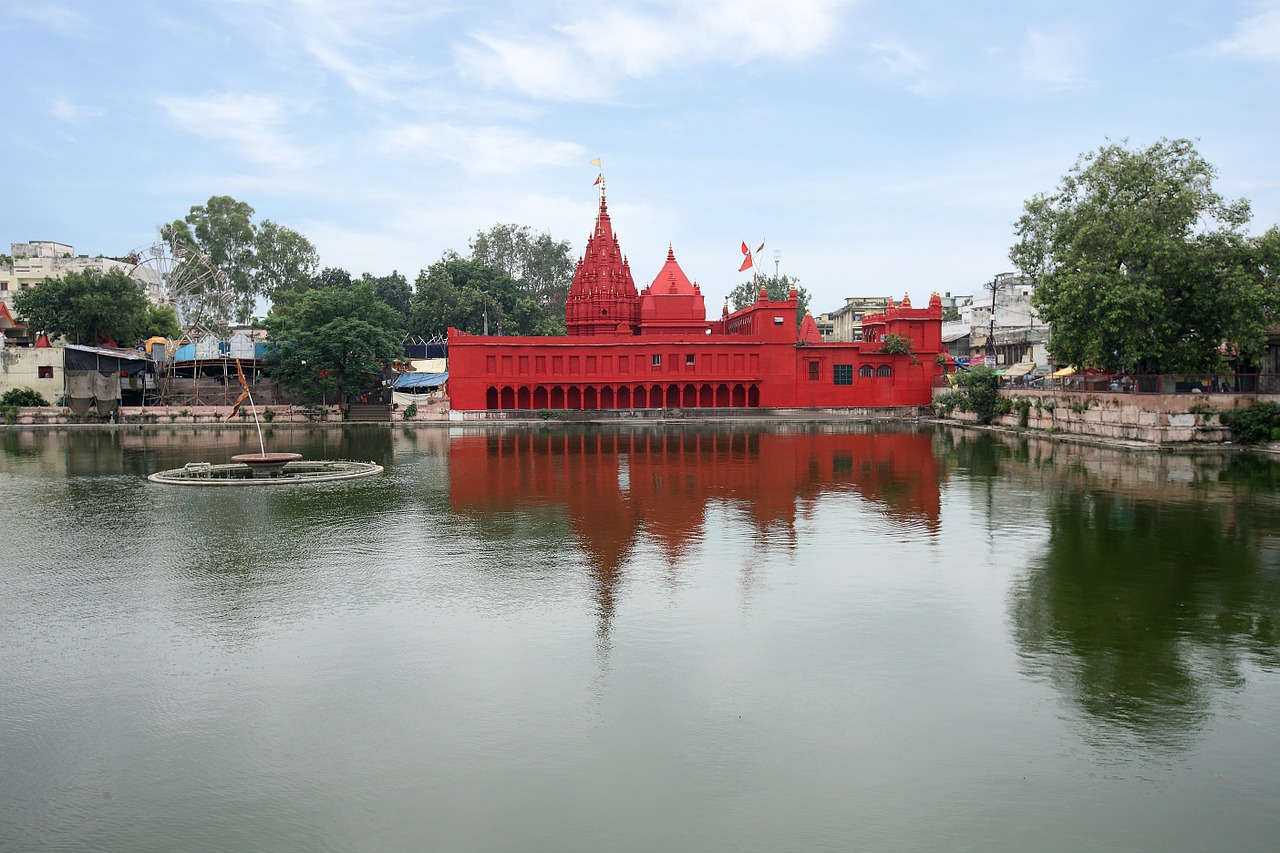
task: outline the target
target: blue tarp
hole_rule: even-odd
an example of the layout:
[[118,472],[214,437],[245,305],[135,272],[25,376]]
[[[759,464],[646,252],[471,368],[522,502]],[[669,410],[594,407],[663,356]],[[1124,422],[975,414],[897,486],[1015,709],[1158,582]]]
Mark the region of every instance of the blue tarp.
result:
[[425,388],[436,387],[444,385],[448,378],[448,372],[442,373],[403,373],[398,375],[391,387],[396,389]]

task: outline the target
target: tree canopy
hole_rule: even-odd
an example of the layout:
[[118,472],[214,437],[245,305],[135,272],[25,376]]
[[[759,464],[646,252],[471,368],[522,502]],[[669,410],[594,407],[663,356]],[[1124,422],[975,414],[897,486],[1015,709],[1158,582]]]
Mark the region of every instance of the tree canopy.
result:
[[369,283],[361,281],[346,287],[325,287],[303,293],[286,314],[269,314],[266,321],[274,364],[270,372],[285,388],[309,400],[317,400],[323,395],[340,398],[375,388],[381,381],[384,363],[401,356],[402,320],[394,310],[376,298]]
[[94,345],[109,339],[125,345],[131,344],[149,333],[152,309],[139,284],[117,269],[103,273],[95,269],[67,272],[60,278],[47,278],[37,286],[19,291],[14,298],[13,305],[15,317],[35,331],[62,337],[73,343]]
[[732,310],[737,311],[757,302],[760,289],[764,287],[770,300],[785,301],[788,297],[790,289],[794,287],[797,292],[798,301],[796,318],[797,326],[809,310],[810,296],[806,289],[798,285],[798,280],[793,277],[785,275],[762,276],[741,283],[732,290],[728,297]]
[[471,259],[498,270],[514,281],[521,293],[546,310],[549,317],[563,319],[565,302],[575,269],[575,264],[568,241],[557,241],[548,233],[534,234],[531,228],[514,224],[496,224],[487,231],[480,231],[470,243]]
[[408,326],[411,333],[424,337],[443,335],[451,327],[473,334],[484,334],[487,324],[488,334],[545,336],[563,334],[563,308],[558,316],[541,304],[507,274],[485,262],[448,253],[439,261],[419,273],[415,283],[416,292],[410,305]]
[[301,290],[306,289],[318,265],[318,255],[313,245],[300,233],[269,220],[257,225],[252,221],[254,209],[248,204],[227,196],[212,196],[206,204],[193,206],[185,218],[176,220],[160,229],[174,250],[191,251],[207,257],[209,264],[224,276],[232,299],[228,319],[243,323],[249,321],[259,297],[287,303]]
[[1204,370],[1220,364],[1225,350],[1250,358],[1262,352],[1266,320],[1277,315],[1277,276],[1280,271],[1280,233],[1274,227],[1258,238],[1249,237],[1245,228],[1251,217],[1247,200],[1227,200],[1211,186],[1217,173],[1188,140],[1163,140],[1141,151],[1110,143],[1080,157],[1054,193],[1033,196],[1016,225],[1017,241],[1009,257],[1037,285],[1031,301],[1051,329],[1050,352],[1059,363],[1149,373]]

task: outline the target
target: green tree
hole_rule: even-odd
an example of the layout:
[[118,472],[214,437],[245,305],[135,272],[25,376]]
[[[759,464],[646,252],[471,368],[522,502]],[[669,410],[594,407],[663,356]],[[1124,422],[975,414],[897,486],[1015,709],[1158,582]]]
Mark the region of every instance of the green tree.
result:
[[568,241],[557,241],[548,233],[534,234],[530,227],[511,224],[496,224],[487,231],[479,232],[470,243],[471,259],[480,262],[501,272],[514,281],[523,293],[548,311],[550,316],[560,318],[561,332],[565,301],[575,269],[575,264]]
[[379,385],[385,363],[402,355],[402,327],[399,315],[375,297],[371,286],[365,282],[358,282],[349,287],[325,287],[303,293],[286,314],[269,314],[265,322],[271,343],[272,375],[287,389],[311,401],[327,396],[339,399],[366,391]]
[[143,323],[143,327],[140,337],[147,338],[158,336],[173,339],[178,338],[181,334],[181,330],[174,307],[168,304],[158,305],[148,302]]
[[1011,409],[1011,401],[999,397],[999,375],[994,368],[984,366],[955,374],[955,384],[959,389],[960,398],[955,401],[962,410],[975,413],[982,424],[988,424],[998,416],[1008,413]]
[[373,276],[367,272],[362,275],[361,280],[371,284],[375,297],[386,304],[407,320],[409,312],[413,291],[405,276],[393,270],[391,274],[383,276]]
[[537,335],[563,328],[554,324],[544,309],[522,291],[517,282],[501,271],[483,262],[449,253],[439,261],[420,273],[415,283],[416,292],[411,303],[408,326],[410,333],[424,337],[443,335],[451,327],[473,334],[482,334],[487,326],[490,334],[515,335]]
[[197,252],[207,257],[210,265],[224,275],[233,299],[231,314],[237,322],[246,322],[251,315],[258,290],[255,282],[256,260],[256,230],[252,222],[254,210],[250,205],[227,196],[212,196],[206,204],[193,206],[187,216],[164,227],[161,231],[173,248]]
[[810,296],[806,289],[798,285],[798,280],[793,277],[785,275],[763,276],[741,283],[731,291],[728,298],[731,305],[731,310],[739,310],[757,302],[761,287],[764,287],[770,300],[785,301],[792,287],[796,288],[798,301],[796,318],[798,326],[803,317],[809,312]]
[[1273,228],[1257,239],[1244,232],[1251,212],[1247,200],[1228,201],[1212,188],[1215,171],[1188,140],[1163,140],[1141,151],[1111,143],[1080,157],[1054,193],[1030,198],[1015,228],[1019,239],[1009,257],[1036,285],[1032,304],[1052,329],[1050,349],[1055,361],[1116,371],[1126,369],[1147,373],[1205,370],[1220,364],[1224,342],[1246,358],[1256,357],[1263,349],[1265,323],[1276,314],[1280,232]]
[[122,344],[129,344],[141,338],[145,332],[149,309],[149,304],[140,285],[117,269],[102,273],[95,269],[69,272],[60,278],[47,278],[35,287],[20,291],[14,297],[13,306],[16,317],[34,330],[65,338],[72,343],[92,345],[110,339]]
[[352,276],[346,269],[337,267],[325,267],[313,278],[312,285],[313,290],[329,287],[344,289],[350,288],[353,282]]
[[227,196],[212,196],[206,204],[193,206],[187,216],[162,227],[161,232],[176,254],[191,253],[201,256],[226,284],[232,298],[221,321],[249,322],[260,296],[269,299],[272,303],[287,306],[300,292],[309,289],[318,265],[316,248],[300,233],[269,220],[258,225],[253,222],[254,209],[248,204]]
[[273,306],[290,304],[303,291],[310,289],[319,264],[318,253],[309,240],[298,232],[265,219],[257,228],[254,240],[254,262],[253,281],[255,293],[269,299]]

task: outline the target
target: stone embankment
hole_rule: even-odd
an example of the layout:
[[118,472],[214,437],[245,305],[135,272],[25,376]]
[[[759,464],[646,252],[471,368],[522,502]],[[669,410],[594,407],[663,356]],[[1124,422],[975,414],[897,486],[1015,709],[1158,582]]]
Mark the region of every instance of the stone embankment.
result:
[[[1014,402],[1013,411],[994,420],[993,426],[1036,431],[1057,436],[1149,445],[1155,447],[1170,444],[1222,444],[1231,442],[1230,430],[1221,422],[1221,412],[1252,405],[1256,401],[1280,401],[1276,395],[1248,395],[1150,394],[1021,390],[1011,391],[1001,390],[1001,396]],[[975,414],[954,410],[941,421],[976,424]],[[935,397],[946,389],[935,389]]]
[[[0,426],[81,425],[217,425],[221,426],[254,425],[254,413],[245,405],[233,418],[231,406],[175,406],[119,407],[113,415],[104,418],[92,412],[85,415],[76,415],[67,407],[45,406],[3,410]],[[264,425],[334,423],[344,423],[343,410],[338,406],[273,405],[256,407],[257,418]],[[444,421],[448,419],[448,401],[435,400],[421,404],[411,411],[403,406],[390,412],[390,423]]]

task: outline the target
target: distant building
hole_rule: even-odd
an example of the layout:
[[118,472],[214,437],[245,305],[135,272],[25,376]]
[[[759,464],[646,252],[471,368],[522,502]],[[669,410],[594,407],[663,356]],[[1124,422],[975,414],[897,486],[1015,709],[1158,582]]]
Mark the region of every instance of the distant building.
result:
[[113,270],[119,270],[137,281],[150,301],[159,304],[165,302],[164,283],[156,271],[127,260],[120,260],[99,256],[75,255],[73,246],[53,241],[31,241],[11,244],[11,257],[0,264],[0,301],[10,305],[16,293],[41,283],[45,278],[58,278],[70,272],[81,272],[91,269],[104,273]]
[[863,320],[866,315],[883,312],[892,299],[886,297],[846,297],[846,304],[830,313],[832,324],[832,334],[829,340],[841,342],[857,342],[863,340]]

